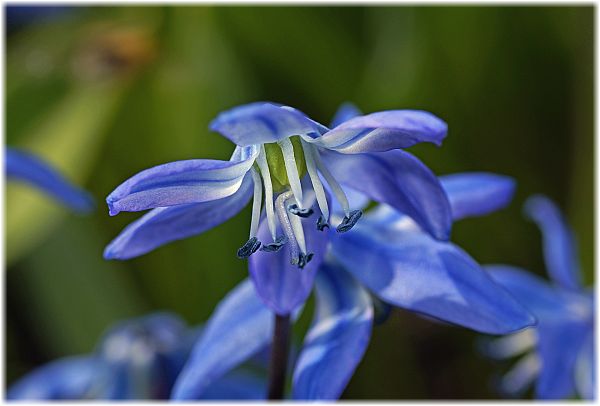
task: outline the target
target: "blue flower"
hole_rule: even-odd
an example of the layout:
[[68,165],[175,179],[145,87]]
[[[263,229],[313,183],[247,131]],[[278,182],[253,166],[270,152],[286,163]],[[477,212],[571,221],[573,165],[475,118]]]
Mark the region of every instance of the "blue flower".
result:
[[[174,382],[188,356],[192,344],[201,332],[200,328],[190,329],[176,316],[168,313],[157,313],[119,323],[108,331],[93,354],[63,358],[52,362],[35,370],[21,379],[9,388],[7,395],[8,400],[45,400],[108,399],[116,400],[139,399],[168,399]],[[264,379],[240,368],[229,373],[209,386],[201,399],[264,399],[265,385]]]
[[572,231],[554,203],[544,196],[533,196],[525,203],[525,213],[541,228],[545,262],[552,283],[548,283],[531,273],[513,266],[503,265],[491,265],[485,267],[496,281],[502,285],[537,317],[538,325],[534,328],[486,344],[486,352],[494,358],[507,358],[526,353],[509,373],[501,379],[501,390],[509,395],[520,395],[535,379],[535,397],[542,399],[562,399],[571,397],[577,392],[583,399],[594,399],[595,378],[594,373],[594,334],[593,330],[594,306],[593,289],[582,286],[574,236]]
[[[363,212],[351,206],[339,182],[351,186],[373,199],[390,205],[408,214],[435,238],[448,239],[451,221],[449,204],[437,179],[428,168],[413,156],[400,150],[421,142],[429,142],[439,145],[446,135],[447,127],[444,122],[430,113],[414,110],[392,110],[354,117],[330,129],[312,120],[296,109],[271,103],[259,102],[234,108],[221,114],[210,124],[210,128],[237,144],[230,161],[196,159],[168,163],[142,171],[119,186],[107,197],[109,213],[115,215],[122,211],[152,210],[127,228],[107,246],[104,254],[106,259],[129,259],[146,253],[166,243],[201,233],[231,218],[253,198],[253,209],[248,241],[238,250],[238,257],[247,258],[255,252],[271,253],[286,247],[288,261],[302,269],[311,261],[318,266],[320,252],[327,238],[315,234],[330,227],[330,192],[345,214],[336,225],[337,232],[347,232],[358,220]],[[266,230],[259,231],[263,202],[266,219]],[[307,219],[318,209],[319,215],[313,217],[311,225]]]
[[70,208],[77,212],[85,213],[94,209],[94,203],[92,197],[86,192],[72,185],[59,173],[53,168],[39,158],[29,153],[11,148],[5,148],[5,165],[6,175],[8,179],[22,181],[30,184],[38,188]]
[[[316,308],[312,325],[306,336],[294,369],[291,397],[295,399],[338,399],[367,349],[374,319],[376,300],[490,334],[507,334],[534,324],[535,320],[512,296],[490,278],[469,255],[454,244],[433,239],[424,226],[389,205],[381,205],[375,209],[367,212],[351,233],[329,233],[327,245],[314,255],[324,258],[318,267],[307,266],[303,271],[286,265],[285,257],[259,252],[250,258],[251,281],[246,280],[228,294],[217,307],[175,385],[173,399],[198,399],[208,385],[270,342],[273,330],[272,310],[282,315],[291,313],[294,319],[303,311],[301,305],[310,292],[312,278],[316,278]],[[514,184],[511,178],[484,173],[469,173],[443,177],[441,181],[450,203],[453,219],[487,214],[503,207],[512,199]],[[370,199],[351,189],[345,189],[345,194],[353,207],[364,208]],[[338,221],[346,214],[341,206],[331,205],[332,222]],[[263,221],[258,232],[259,238],[268,233],[268,227]]]

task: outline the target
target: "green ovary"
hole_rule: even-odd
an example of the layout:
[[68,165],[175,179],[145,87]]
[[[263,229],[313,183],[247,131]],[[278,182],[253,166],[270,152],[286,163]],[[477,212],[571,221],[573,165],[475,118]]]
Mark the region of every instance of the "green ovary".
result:
[[[280,192],[286,189],[289,184],[289,180],[285,166],[283,154],[280,147],[277,143],[266,143],[264,146],[274,192]],[[300,180],[306,172],[306,164],[300,139],[297,135],[290,138],[293,146],[294,156]]]

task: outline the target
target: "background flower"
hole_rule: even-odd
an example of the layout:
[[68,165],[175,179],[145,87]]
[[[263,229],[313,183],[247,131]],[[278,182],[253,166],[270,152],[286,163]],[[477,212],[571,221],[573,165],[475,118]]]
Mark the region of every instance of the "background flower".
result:
[[502,379],[500,388],[506,395],[521,396],[531,383],[535,382],[535,397],[543,399],[560,399],[571,398],[576,392],[581,398],[590,400],[595,398],[594,301],[593,289],[583,286],[575,236],[557,206],[548,198],[538,195],[528,199],[525,205],[525,211],[528,217],[537,223],[542,232],[544,257],[551,284],[525,270],[510,265],[490,265],[486,266],[492,277],[530,310],[539,321],[535,328],[488,343],[486,351],[493,357],[506,358],[527,352],[512,369]]
[[[180,318],[172,314],[164,313],[157,313],[126,321],[122,321],[108,330],[101,339],[94,353],[60,359],[43,366],[23,377],[8,389],[7,398],[12,400],[164,400],[169,398],[174,382],[187,359],[192,345],[202,331],[202,327],[188,328]],[[209,385],[202,397],[203,400],[220,399],[232,400],[237,399],[263,399],[266,388],[266,365],[256,358],[254,372],[240,368],[227,374]]]

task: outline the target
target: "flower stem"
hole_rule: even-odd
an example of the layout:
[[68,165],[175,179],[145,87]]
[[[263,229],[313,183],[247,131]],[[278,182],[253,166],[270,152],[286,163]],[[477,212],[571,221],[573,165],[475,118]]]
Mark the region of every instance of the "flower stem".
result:
[[275,314],[275,326],[273,335],[269,373],[268,399],[273,400],[279,400],[283,399],[290,345],[290,315],[282,316]]

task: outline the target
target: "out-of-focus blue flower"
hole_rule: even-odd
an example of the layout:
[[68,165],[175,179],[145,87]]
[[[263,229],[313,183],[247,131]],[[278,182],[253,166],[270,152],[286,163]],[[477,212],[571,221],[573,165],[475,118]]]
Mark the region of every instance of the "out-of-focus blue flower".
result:
[[[272,311],[300,312],[298,296],[305,293],[308,277],[316,277],[316,308],[312,325],[305,338],[293,372],[292,398],[306,400],[339,398],[366,351],[373,323],[376,300],[480,331],[493,334],[504,334],[522,329],[534,323],[534,318],[509,294],[492,280],[469,255],[453,244],[437,240],[413,219],[388,205],[382,205],[367,213],[350,233],[329,233],[328,246],[319,254],[325,257],[318,268],[299,271],[293,268],[280,272],[286,266],[281,259],[260,252],[250,258],[250,271],[256,290],[252,289],[250,281],[244,281],[219,304],[176,383],[173,393],[175,399],[196,399],[202,396],[205,387],[269,342],[273,329]],[[503,207],[510,201],[514,192],[514,181],[507,177],[484,173],[469,173],[442,177],[441,181],[450,202],[452,215],[456,219],[490,213]],[[354,207],[365,208],[368,203],[368,197],[347,188],[345,192]],[[346,105],[335,120],[347,119],[358,110]],[[334,222],[344,216],[343,208],[332,205],[332,218]],[[267,229],[264,223],[260,226],[263,232]]]
[[59,17],[68,15],[74,11],[74,7],[60,6],[32,5],[31,6],[11,5],[6,5],[5,11],[7,30],[9,33],[17,29],[33,23],[48,21]]
[[[143,399],[168,399],[174,382],[189,354],[191,346],[199,335],[199,329],[189,329],[177,316],[166,313],[158,313],[117,324],[106,333],[93,354],[61,359],[41,367],[27,375],[13,385],[7,393],[7,398],[11,400],[107,399],[112,400]],[[202,399],[264,399],[265,387],[264,380],[243,370],[237,370],[226,374],[207,389]]]
[[39,158],[29,153],[11,148],[5,148],[5,165],[6,175],[9,180],[16,180],[28,183],[43,191],[70,208],[75,211],[83,213],[90,212],[94,207],[93,198],[85,191],[72,185],[59,173],[53,168]]
[[594,399],[595,395],[593,318],[594,314],[594,297],[592,289],[582,286],[574,236],[572,231],[554,203],[546,197],[537,195],[529,198],[525,205],[525,214],[540,226],[543,237],[543,248],[546,265],[552,284],[547,282],[531,273],[517,267],[505,265],[490,265],[485,267],[496,281],[502,285],[537,317],[538,325],[534,328],[487,343],[485,350],[490,356],[501,359],[508,358],[526,353],[509,373],[502,378],[500,389],[509,396],[521,395],[535,380],[535,397],[542,399],[563,399],[571,397],[578,393],[583,399]]

